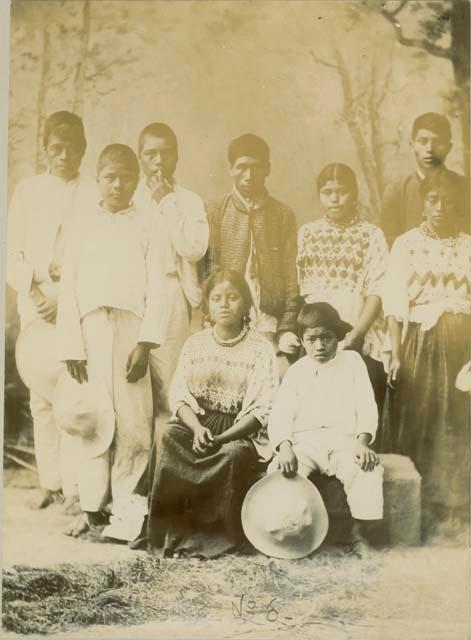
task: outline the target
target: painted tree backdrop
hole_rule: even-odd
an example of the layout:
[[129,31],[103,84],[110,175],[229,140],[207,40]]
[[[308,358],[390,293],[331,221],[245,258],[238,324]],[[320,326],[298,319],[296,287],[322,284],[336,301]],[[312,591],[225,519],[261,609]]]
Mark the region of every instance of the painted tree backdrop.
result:
[[[366,217],[377,222],[382,191],[388,180],[414,167],[408,140],[412,121],[418,113],[434,109],[451,115],[455,144],[448,164],[461,172],[469,133],[465,130],[469,65],[468,45],[469,7],[467,0],[433,2],[405,0],[210,1],[102,0],[12,0],[10,83],[9,190],[22,178],[45,168],[41,139],[45,117],[53,111],[67,108],[83,116],[89,145],[82,169],[93,176],[97,155],[107,143],[122,142],[135,147],[140,129],[153,119],[168,122],[175,130],[180,142],[179,180],[206,197],[221,195],[228,186],[226,147],[231,138],[249,130],[266,138],[272,148],[272,173],[269,186],[274,195],[286,201],[296,212],[300,224],[318,214],[313,178],[328,161],[348,162],[356,171],[361,185],[361,209]],[[17,331],[14,296],[7,292],[7,349],[11,355]],[[7,382],[13,378],[11,356],[7,364]]]

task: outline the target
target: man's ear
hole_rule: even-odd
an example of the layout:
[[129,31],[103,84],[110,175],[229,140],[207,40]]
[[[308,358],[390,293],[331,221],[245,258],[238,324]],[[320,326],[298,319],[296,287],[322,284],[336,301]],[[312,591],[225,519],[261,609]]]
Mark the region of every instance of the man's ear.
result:
[[266,176],[267,178],[270,174],[271,170],[271,165],[269,161],[266,166]]

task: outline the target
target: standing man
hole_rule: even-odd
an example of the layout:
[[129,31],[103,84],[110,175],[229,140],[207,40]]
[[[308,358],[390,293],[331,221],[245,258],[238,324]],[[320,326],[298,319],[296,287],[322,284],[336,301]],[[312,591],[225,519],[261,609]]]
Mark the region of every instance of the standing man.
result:
[[178,159],[178,148],[176,135],[170,127],[163,123],[151,123],[144,128],[139,137],[138,149],[142,175],[134,197],[134,202],[137,210],[149,211],[157,220],[157,226],[167,239],[167,249],[165,258],[168,313],[169,321],[165,339],[159,350],[151,352],[150,365],[154,402],[154,413],[167,406],[168,390],[183,344],[189,335],[192,310],[201,306],[202,294],[198,279],[197,264],[206,253],[208,245],[208,224],[203,202],[198,195],[178,184],[174,177]]
[[298,290],[296,266],[296,220],[293,211],[269,194],[265,187],[265,182],[270,172],[270,149],[262,138],[252,134],[245,134],[231,142],[228,148],[228,157],[233,185],[232,190],[222,198],[208,203],[207,208],[210,231],[208,258],[209,271],[231,269],[244,274],[249,284],[254,302],[252,326],[267,337],[279,352],[295,354],[299,345],[296,335],[297,300]]
[[[50,354],[51,362],[41,363],[44,377],[59,369],[55,346],[55,329],[58,290],[66,235],[72,221],[95,197],[96,188],[93,182],[79,175],[80,165],[86,149],[86,140],[81,117],[66,111],[54,112],[46,121],[43,142],[49,168],[46,172],[21,181],[15,188],[9,208],[7,234],[7,282],[17,293],[17,302],[21,328],[18,346],[27,344],[31,353],[22,354],[33,362],[37,355],[34,345],[48,343],[50,348],[41,350]],[[30,387],[30,407],[33,420],[35,454],[39,473],[40,493],[33,507],[46,508],[62,490],[70,504],[75,490],[72,474],[72,456],[65,453],[65,437],[61,448],[61,438],[54,419],[50,394],[44,390],[54,385],[55,381],[46,380],[34,388]]]
[[462,204],[457,223],[460,230],[469,233],[469,217],[466,204],[466,182],[465,177],[447,168],[445,164],[446,159],[452,147],[451,127],[447,118],[440,114],[431,112],[419,115],[414,122],[410,144],[415,154],[416,170],[412,174],[393,183],[386,187],[382,205],[381,225],[390,246],[397,237],[409,230],[418,226],[422,222],[423,204],[423,197],[421,193],[421,185],[425,178],[441,175],[451,186],[461,199]]

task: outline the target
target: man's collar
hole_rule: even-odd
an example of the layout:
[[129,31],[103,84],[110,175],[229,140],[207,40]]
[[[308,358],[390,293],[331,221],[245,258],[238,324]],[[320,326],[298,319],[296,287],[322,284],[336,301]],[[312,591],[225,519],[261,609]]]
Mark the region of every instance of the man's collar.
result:
[[[418,178],[422,181],[426,179],[426,176],[417,164],[416,169],[416,171]],[[445,165],[442,165],[437,171],[435,175],[438,175],[445,171],[446,169]]]
[[100,201],[98,209],[98,213],[107,215],[112,216],[125,216],[130,218],[134,218],[137,214],[136,210],[133,203],[127,208],[116,212],[111,212],[105,209],[102,205],[102,201]]
[[249,199],[242,196],[234,184],[232,191],[232,195],[234,199],[236,206],[239,205],[237,208],[247,213],[249,211],[262,209],[265,203],[268,196],[268,192],[265,188],[261,195],[253,199]]

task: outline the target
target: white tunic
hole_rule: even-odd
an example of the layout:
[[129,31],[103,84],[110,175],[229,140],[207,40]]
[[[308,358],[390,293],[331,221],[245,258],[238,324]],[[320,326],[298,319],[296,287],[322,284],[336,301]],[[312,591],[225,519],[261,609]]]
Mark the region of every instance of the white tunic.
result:
[[359,433],[369,433],[373,441],[377,429],[378,413],[373,391],[366,367],[360,355],[353,351],[338,351],[334,358],[327,363],[319,364],[308,356],[304,356],[289,368],[276,395],[268,426],[268,434],[272,445],[275,449],[285,440],[289,440],[294,444],[306,438],[312,441],[330,442],[331,448],[335,448],[347,439],[353,440]]
[[97,189],[95,183],[81,176],[69,183],[47,173],[24,179],[15,188],[8,212],[7,237],[7,282],[18,294],[18,309],[23,327],[38,317],[35,305],[29,296],[33,278],[45,295],[57,293],[58,283],[52,281],[49,270],[54,259],[60,258],[61,250],[58,246],[60,229],[66,235],[71,224],[76,216],[88,211],[97,200]]

